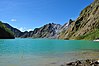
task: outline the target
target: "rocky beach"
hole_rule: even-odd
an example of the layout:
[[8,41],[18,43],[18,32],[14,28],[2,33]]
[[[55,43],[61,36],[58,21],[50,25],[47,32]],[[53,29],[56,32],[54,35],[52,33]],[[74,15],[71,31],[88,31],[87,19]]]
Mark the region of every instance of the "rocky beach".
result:
[[66,63],[65,63],[60,66],[99,66],[99,59],[89,59],[85,60],[78,60],[74,62]]

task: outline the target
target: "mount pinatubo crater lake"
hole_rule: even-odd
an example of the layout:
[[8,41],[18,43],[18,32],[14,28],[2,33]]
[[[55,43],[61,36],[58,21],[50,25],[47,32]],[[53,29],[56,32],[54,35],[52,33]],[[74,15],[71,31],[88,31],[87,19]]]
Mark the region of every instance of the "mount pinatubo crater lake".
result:
[[0,66],[59,66],[65,62],[68,62],[78,60],[92,59],[96,59],[99,58],[99,43],[97,42],[92,41],[78,40],[63,40],[47,39],[29,39],[31,38],[23,39],[17,38],[15,39],[0,39]]

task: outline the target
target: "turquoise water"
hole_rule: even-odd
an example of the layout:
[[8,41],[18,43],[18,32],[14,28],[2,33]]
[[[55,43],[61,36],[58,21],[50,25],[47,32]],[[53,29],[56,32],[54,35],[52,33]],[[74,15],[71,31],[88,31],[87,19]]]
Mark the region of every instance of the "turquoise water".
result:
[[[52,64],[51,66],[56,63],[52,63],[54,62],[58,62],[57,63],[56,65],[64,61],[70,61],[74,59],[74,60],[76,59],[85,58],[89,57],[87,58],[93,57],[93,58],[95,57],[91,55],[94,53],[96,58],[97,57],[98,57],[99,46],[99,42],[87,41],[81,40],[83,41],[73,40],[60,40],[44,39],[1,39],[0,42],[0,66],[50,66],[51,62]],[[85,55],[86,55],[88,54],[90,55],[85,57]]]

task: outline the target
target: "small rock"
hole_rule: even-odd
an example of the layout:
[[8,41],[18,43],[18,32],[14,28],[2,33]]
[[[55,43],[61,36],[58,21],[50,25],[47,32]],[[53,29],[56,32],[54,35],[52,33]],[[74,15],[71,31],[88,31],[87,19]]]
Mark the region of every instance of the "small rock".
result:
[[99,62],[96,61],[95,64],[99,64]]
[[76,61],[76,63],[81,64],[81,61],[77,60],[79,61]]
[[61,65],[59,66],[63,66],[65,65]]
[[72,62],[70,63],[66,64],[68,65],[72,65],[74,63]]

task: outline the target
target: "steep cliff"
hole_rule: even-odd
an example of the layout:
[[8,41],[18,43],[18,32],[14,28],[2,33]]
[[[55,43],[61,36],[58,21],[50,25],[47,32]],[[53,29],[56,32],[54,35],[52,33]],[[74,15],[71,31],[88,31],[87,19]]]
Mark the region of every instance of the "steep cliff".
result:
[[83,10],[81,12],[79,17],[69,25],[68,29],[64,32],[59,35],[59,39],[82,39],[91,40],[99,38],[99,0],[94,0],[94,2],[88,6]]
[[13,31],[12,33],[11,31],[12,30],[8,29],[0,20],[0,39],[14,39]]
[[16,28],[15,28],[8,24],[6,23],[2,23],[13,32],[15,37],[20,37],[23,33],[21,31]]
[[59,24],[51,23],[45,25],[39,28],[35,28],[33,31],[29,31],[28,33],[28,31],[22,32],[16,28],[13,27],[6,23],[2,23],[13,32],[15,37],[20,38],[57,38],[58,36],[56,35],[58,35],[60,30],[63,31],[61,29],[67,29],[65,28],[64,28],[65,26],[64,24],[64,27],[63,27]]
[[61,27],[61,25],[59,24],[50,23],[48,24],[47,24],[39,28],[35,28],[34,31],[26,32],[28,31],[24,32],[24,34],[20,37],[25,38],[23,37],[27,38],[26,37],[39,38],[57,38],[57,34],[58,34]]

